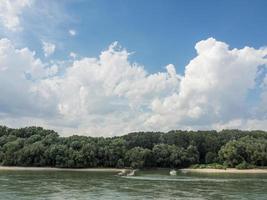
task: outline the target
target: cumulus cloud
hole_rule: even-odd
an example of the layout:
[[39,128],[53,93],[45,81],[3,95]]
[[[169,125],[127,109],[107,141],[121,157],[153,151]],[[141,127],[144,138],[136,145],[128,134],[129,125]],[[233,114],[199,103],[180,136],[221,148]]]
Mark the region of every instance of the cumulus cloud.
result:
[[77,54],[73,52],[71,52],[70,51],[69,56],[74,59],[77,57]]
[[76,35],[76,31],[74,29],[70,29],[69,32],[70,36],[75,36]]
[[[0,122],[13,125],[14,118],[22,124],[30,121],[34,123],[58,130],[64,133],[72,133],[111,136],[139,130],[157,130],[166,131],[172,129],[225,128],[267,128],[264,124],[267,120],[267,110],[260,109],[265,103],[267,91],[264,83],[266,79],[262,79],[259,84],[255,84],[261,67],[266,67],[267,61],[267,48],[256,49],[248,47],[240,49],[231,49],[226,43],[210,38],[196,43],[197,56],[191,60],[185,68],[184,76],[177,74],[174,64],[168,64],[163,72],[149,74],[142,65],[128,61],[130,54],[127,50],[120,47],[117,43],[113,43],[97,57],[93,58],[87,57],[75,60],[59,76],[57,66],[50,66],[39,59],[28,49],[15,49],[11,42],[5,39],[0,40],[0,90],[3,95],[0,99]],[[257,87],[260,87],[259,101],[251,105],[248,101],[249,92]]]
[[3,26],[12,31],[16,31],[20,29],[20,17],[22,13],[23,9],[32,5],[33,0],[0,0],[0,20]]
[[38,102],[35,102],[34,94],[30,89],[40,80],[56,74],[56,68],[54,65],[52,68],[43,63],[39,58],[35,58],[35,53],[31,51],[27,48],[20,49],[16,49],[11,42],[7,39],[0,39],[0,89],[1,93],[0,98],[0,116],[4,116],[3,118],[12,116],[16,116],[16,118],[28,116],[35,115],[35,113],[40,113],[37,115],[42,115],[46,112],[45,108],[41,107]]
[[267,63],[266,55],[267,49],[261,49],[257,50],[253,48],[245,47],[242,49],[230,49],[226,43],[220,42],[210,37],[209,39],[198,42],[195,47],[198,54],[185,68],[185,74],[181,81],[180,90],[172,95],[161,100],[155,100],[152,107],[154,114],[148,121],[148,123],[161,125],[171,121],[173,125],[180,123],[192,126],[193,125],[201,126],[202,125],[209,125],[213,123],[223,123],[236,118],[250,116],[252,110],[247,103],[247,96],[249,91],[255,87],[255,81],[259,67]]
[[167,66],[167,72],[152,74],[148,74],[141,65],[129,63],[128,59],[129,53],[124,49],[118,49],[116,42],[106,50],[102,52],[99,58],[85,58],[75,61],[72,66],[68,68],[64,76],[41,81],[39,86],[36,86],[35,90],[41,97],[43,93],[49,94],[58,100],[57,105],[58,113],[63,117],[66,122],[87,132],[94,133],[98,133],[103,132],[104,134],[117,133],[120,131],[129,131],[141,127],[145,116],[147,115],[146,110],[148,110],[151,102],[153,98],[170,95],[173,91],[179,88],[179,82],[180,76],[177,75],[173,66]]
[[47,57],[51,55],[55,52],[56,46],[55,44],[43,41],[43,43],[42,41],[43,47],[42,46],[45,57]]

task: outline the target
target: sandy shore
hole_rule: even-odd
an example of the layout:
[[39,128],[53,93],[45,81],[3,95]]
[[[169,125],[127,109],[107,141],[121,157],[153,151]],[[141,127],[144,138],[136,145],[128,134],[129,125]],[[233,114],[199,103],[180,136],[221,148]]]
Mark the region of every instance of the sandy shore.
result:
[[128,170],[127,169],[109,168],[83,168],[79,169],[73,168],[62,168],[44,167],[25,167],[7,166],[0,166],[0,171],[6,170],[7,171],[73,171],[84,172],[82,171],[89,172],[123,172],[123,173]]
[[188,168],[184,169],[180,169],[180,171],[183,173],[191,172],[202,173],[229,173],[246,174],[263,174],[261,173],[267,174],[267,169],[243,169],[241,170],[233,168],[221,169],[211,169],[207,168],[199,169],[193,169]]
[[[125,173],[131,171],[130,169],[107,168],[79,168],[81,169],[73,168],[64,168],[44,167],[26,167],[6,166],[0,166],[0,171],[50,171],[68,171],[87,172],[112,172],[121,173],[119,172]],[[233,168],[221,169],[212,169],[208,168],[198,169],[186,168],[184,169],[180,169],[179,171],[183,173],[187,173],[191,172],[196,173],[228,173],[247,174],[263,174],[261,173],[267,174],[267,168],[265,169],[245,169],[241,170]]]

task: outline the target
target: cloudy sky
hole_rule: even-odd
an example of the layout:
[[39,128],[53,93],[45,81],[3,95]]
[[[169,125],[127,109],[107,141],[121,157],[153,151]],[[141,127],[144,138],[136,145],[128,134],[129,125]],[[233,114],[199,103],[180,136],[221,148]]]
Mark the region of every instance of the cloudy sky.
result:
[[216,129],[231,128],[267,130],[267,1],[263,0],[210,1],[142,0],[125,1],[119,0],[110,1],[106,0],[93,1],[79,0],[54,1],[28,0],[0,0],[0,124],[12,127],[21,127],[33,125],[54,129],[63,135],[76,134],[98,136],[109,136],[120,135],[133,131],[166,131],[174,129]]

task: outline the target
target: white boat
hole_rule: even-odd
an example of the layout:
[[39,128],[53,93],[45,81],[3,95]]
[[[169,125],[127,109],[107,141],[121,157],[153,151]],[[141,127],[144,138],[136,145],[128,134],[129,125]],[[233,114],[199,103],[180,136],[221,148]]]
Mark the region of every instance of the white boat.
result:
[[131,172],[126,175],[128,176],[134,176],[136,171],[137,170],[132,170]]
[[170,173],[171,176],[175,176],[177,172],[175,171],[177,170],[171,170]]
[[120,176],[125,176],[126,174],[126,170],[123,170],[117,174]]

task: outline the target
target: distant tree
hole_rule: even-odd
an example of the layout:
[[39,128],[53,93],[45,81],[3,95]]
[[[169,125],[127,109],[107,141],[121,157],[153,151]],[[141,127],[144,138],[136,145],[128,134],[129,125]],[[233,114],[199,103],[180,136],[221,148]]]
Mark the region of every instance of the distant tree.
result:
[[9,166],[17,165],[19,164],[18,159],[18,150],[19,150],[23,147],[24,143],[24,139],[18,138],[16,140],[8,142],[7,143],[3,145],[2,151],[4,155],[2,161],[3,165],[11,165]]
[[0,126],[0,165],[28,166],[74,167],[78,168],[87,167],[131,167],[135,168],[154,167],[170,167],[174,168],[187,167],[194,164],[216,163],[214,162],[224,163],[228,166],[241,168],[254,166],[267,166],[267,132],[263,131],[243,131],[237,130],[207,131],[186,131],[174,130],[167,133],[155,132],[138,132],[118,137],[109,138],[97,137],[90,137],[74,135],[69,137],[60,137],[54,130],[47,130],[40,127],[29,127],[17,129]]
[[212,152],[208,152],[205,157],[205,163],[209,164],[210,163],[214,163],[219,162],[218,155],[216,153]]
[[219,153],[220,159],[224,161],[224,162],[227,166],[234,167],[242,163],[246,163],[256,165],[260,165],[262,166],[267,165],[267,141],[266,139],[256,138],[250,136],[246,136],[242,138],[241,139],[229,141],[226,145],[222,147]]
[[151,150],[142,148],[140,147],[134,147],[126,152],[126,159],[129,164],[130,167],[135,168],[143,168],[147,166],[151,158]]

